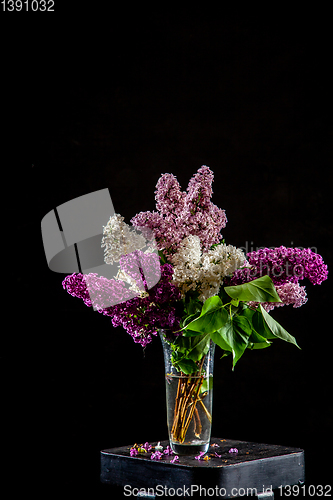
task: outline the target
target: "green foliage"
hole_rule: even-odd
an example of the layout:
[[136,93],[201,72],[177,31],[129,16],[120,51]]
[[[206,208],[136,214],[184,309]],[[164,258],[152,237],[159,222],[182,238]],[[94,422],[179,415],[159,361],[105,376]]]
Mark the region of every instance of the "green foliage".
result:
[[272,281],[268,275],[264,276],[247,283],[241,285],[233,286],[228,286],[224,288],[225,292],[232,298],[241,301],[269,302],[281,302],[281,301],[272,282]]
[[222,288],[218,295],[208,298],[203,305],[198,301],[197,296],[193,295],[184,305],[185,315],[182,322],[182,333],[173,344],[173,356],[172,361],[176,368],[187,374],[195,373],[198,369],[199,362],[208,351],[211,340],[223,350],[223,356],[231,354],[233,369],[246,350],[261,349],[269,347],[274,339],[278,338],[298,346],[296,340],[276,321],[266,311],[260,303],[257,309],[248,307],[247,302],[281,302],[271,279],[267,275],[247,283],[235,286],[229,286]]

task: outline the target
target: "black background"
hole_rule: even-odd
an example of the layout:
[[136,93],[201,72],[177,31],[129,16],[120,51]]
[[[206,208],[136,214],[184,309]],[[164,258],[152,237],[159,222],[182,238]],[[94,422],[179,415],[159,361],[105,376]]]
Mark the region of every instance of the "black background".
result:
[[[85,7],[73,1],[70,8],[55,3],[55,13],[1,13],[2,45],[3,148],[10,147],[3,165],[4,216],[10,222],[6,238],[6,296],[3,306],[3,318],[10,319],[10,329],[4,327],[2,363],[4,404],[3,415],[18,419],[7,433],[18,457],[14,470],[16,482],[29,467],[30,492],[48,498],[53,491],[90,494],[93,499],[110,495],[99,482],[99,451],[104,448],[167,438],[162,350],[158,338],[143,351],[121,328],[113,329],[110,321],[64,291],[61,282],[65,275],[50,272],[44,254],[40,226],[42,217],[56,206],[83,194],[109,187],[115,209],[129,221],[137,212],[154,209],[154,188],[161,173],[175,173],[184,191],[190,178],[203,163],[215,173],[213,203],[226,210],[228,223],[223,233],[227,243],[242,247],[281,246],[315,247],[332,268],[331,86],[330,69],[332,45],[327,11],[261,12],[234,16],[221,9],[194,7],[145,9],[129,7],[109,11],[101,1]],[[271,313],[297,340],[302,350],[281,342],[264,351],[246,353],[232,373],[229,360],[215,358],[213,436],[294,446],[305,448],[307,484],[328,484],[331,478],[325,466],[329,461],[332,435],[331,366],[332,333],[329,279],[320,286],[307,285],[309,302],[300,309],[282,308]]]

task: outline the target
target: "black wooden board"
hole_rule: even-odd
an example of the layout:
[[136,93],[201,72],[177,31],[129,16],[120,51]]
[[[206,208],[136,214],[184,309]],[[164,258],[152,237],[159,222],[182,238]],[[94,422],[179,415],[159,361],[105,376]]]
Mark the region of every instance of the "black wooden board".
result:
[[[219,493],[225,492],[225,496],[230,498],[237,489],[244,496],[244,491],[256,490],[258,494],[269,489],[276,489],[280,486],[299,484],[305,481],[304,458],[304,451],[300,449],[276,445],[216,438],[212,438],[210,448],[207,454],[211,460],[196,460],[194,456],[179,456],[179,462],[171,463],[172,456],[164,455],[162,459],[157,461],[151,459],[151,451],[145,455],[130,456],[131,445],[101,451],[101,473],[100,478],[102,483],[132,488],[154,489],[158,486],[168,488],[188,488],[194,485],[203,488],[219,488]],[[238,448],[238,454],[229,453],[230,448]],[[165,448],[168,444],[168,440],[160,443]],[[216,458],[215,452],[222,456]],[[150,443],[153,447],[158,443]]]

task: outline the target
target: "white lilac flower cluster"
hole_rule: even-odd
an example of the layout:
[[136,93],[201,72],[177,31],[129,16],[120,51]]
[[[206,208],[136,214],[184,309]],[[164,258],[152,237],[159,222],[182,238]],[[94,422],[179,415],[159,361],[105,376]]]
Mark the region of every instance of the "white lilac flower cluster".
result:
[[103,235],[101,247],[105,247],[104,254],[104,261],[108,264],[112,264],[119,261],[122,255],[129,254],[146,246],[146,240],[144,236],[136,230],[127,225],[124,221],[124,217],[119,214],[114,214],[109,220],[106,226],[103,226]]
[[[101,247],[105,247],[104,254],[104,260],[106,264],[112,264],[121,261],[122,257],[126,255],[133,254],[132,259],[137,260],[138,255],[138,251],[147,246],[144,254],[152,253],[157,250],[154,246],[154,241],[151,241],[151,235],[145,229],[142,234],[138,228],[132,228],[124,222],[124,217],[118,214],[111,216],[106,226],[103,226],[103,235]],[[120,268],[115,278],[129,284],[131,290],[135,292],[138,297],[145,297],[149,294],[142,288],[142,280],[140,276],[129,274],[124,268]],[[136,261],[132,266],[138,273],[138,267]],[[150,237],[150,241],[146,240]]]
[[231,245],[219,244],[206,252],[202,253],[200,240],[198,236],[190,235],[183,240],[177,252],[168,258],[174,266],[173,281],[178,287],[183,297],[190,289],[199,293],[199,300],[203,302],[208,298],[217,295],[225,277],[232,275],[236,269],[238,269],[247,264],[245,255],[242,250]]

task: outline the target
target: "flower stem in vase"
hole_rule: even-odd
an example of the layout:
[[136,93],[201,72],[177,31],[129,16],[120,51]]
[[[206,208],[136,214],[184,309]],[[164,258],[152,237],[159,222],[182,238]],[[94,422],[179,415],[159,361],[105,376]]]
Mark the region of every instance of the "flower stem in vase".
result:
[[197,406],[197,402],[211,423],[211,416],[201,398],[200,393],[204,379],[204,374],[202,374],[202,369],[204,361],[204,357],[203,357],[198,367],[198,375],[190,376],[186,376],[183,372],[179,378],[175,401],[173,423],[171,433],[173,440],[181,444],[185,442],[186,434],[193,419],[194,421],[194,434],[199,439],[202,431],[202,424],[199,412]]

